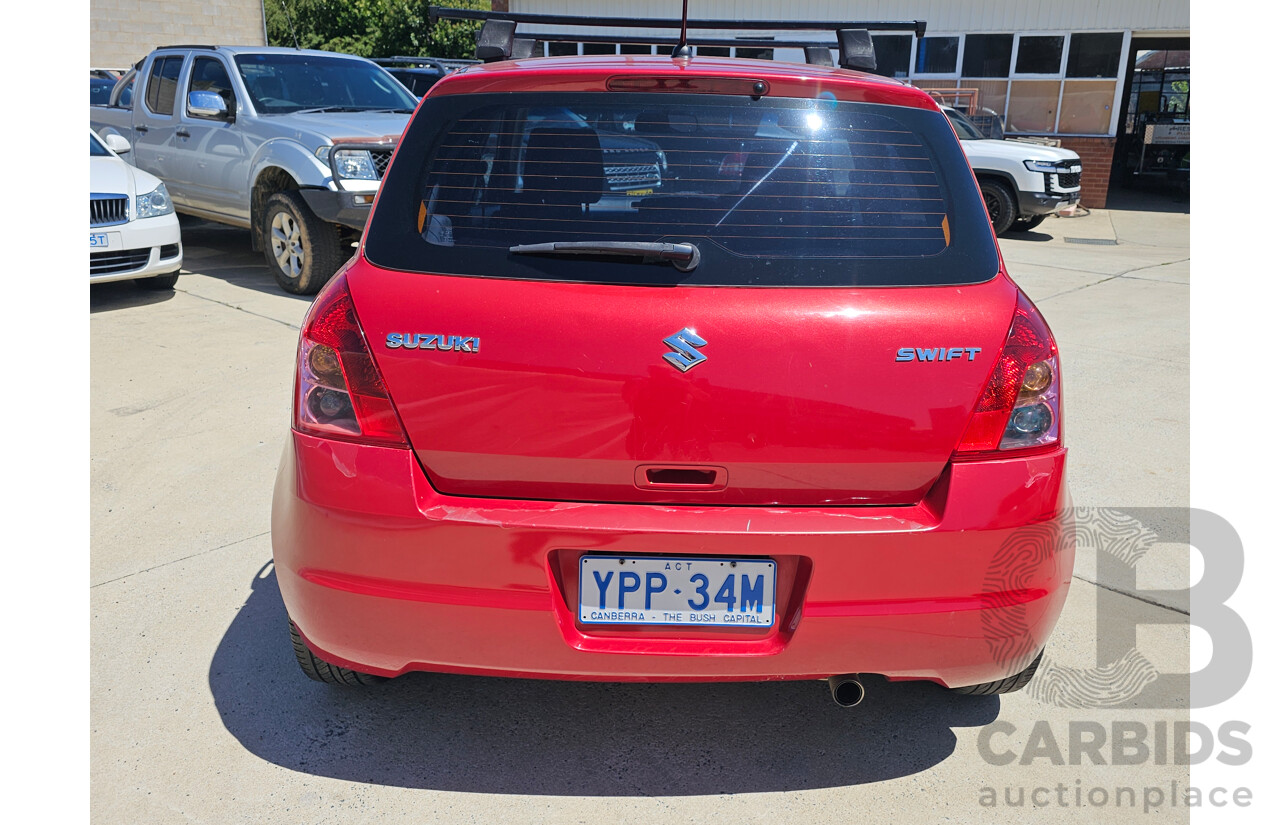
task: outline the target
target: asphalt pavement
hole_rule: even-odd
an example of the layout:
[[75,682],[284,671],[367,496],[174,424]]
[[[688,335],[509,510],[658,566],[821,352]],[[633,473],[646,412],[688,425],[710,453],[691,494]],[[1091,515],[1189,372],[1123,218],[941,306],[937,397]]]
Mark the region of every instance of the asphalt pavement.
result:
[[[1189,671],[1187,603],[1175,593],[1152,598],[1144,591],[1184,589],[1191,570],[1187,548],[1173,540],[1189,498],[1189,212],[1185,205],[1118,198],[1122,206],[1077,218],[1056,218],[1000,244],[1010,272],[1046,314],[1062,353],[1070,484],[1082,522],[1140,524],[1156,535],[1127,566],[1096,562],[1108,549],[1082,548],[1070,597],[1045,659],[1057,674],[1097,671],[1100,629],[1135,626],[1139,657],[1162,677],[1140,696],[1117,695],[1091,706],[1043,687],[1003,697],[957,697],[930,685],[867,680],[868,698],[854,710],[835,707],[822,683],[615,685],[412,674],[372,690],[337,689],[308,681],[294,663],[272,566],[269,527],[271,491],[288,424],[296,337],[309,300],[281,293],[243,231],[185,219],[186,268],[174,294],[147,293],[128,282],[91,286],[91,808],[95,823],[550,822],[843,822],[875,817],[907,822],[1131,822],[1144,815],[1186,822],[1188,807],[1167,801],[1188,785],[1188,767],[1155,755],[1164,747],[1155,731],[1188,719],[1187,694],[1174,675]],[[1116,738],[1140,725],[1149,753],[1111,749]],[[1100,729],[1107,745],[1089,751]]]

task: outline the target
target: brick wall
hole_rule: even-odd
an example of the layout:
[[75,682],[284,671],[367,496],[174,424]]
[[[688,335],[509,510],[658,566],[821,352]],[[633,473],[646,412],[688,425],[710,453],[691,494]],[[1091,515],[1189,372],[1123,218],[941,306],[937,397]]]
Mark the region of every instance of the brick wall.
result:
[[1080,154],[1083,170],[1082,180],[1081,203],[1084,207],[1105,208],[1116,141],[1113,137],[1102,138],[1092,137],[1091,138],[1056,135],[1063,147]]
[[125,68],[141,59],[158,46],[186,43],[220,45],[265,45],[262,0],[90,0],[90,67]]

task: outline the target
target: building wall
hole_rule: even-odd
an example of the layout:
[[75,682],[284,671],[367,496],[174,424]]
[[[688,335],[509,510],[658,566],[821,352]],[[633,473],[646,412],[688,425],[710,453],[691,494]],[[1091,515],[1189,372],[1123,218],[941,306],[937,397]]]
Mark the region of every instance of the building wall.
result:
[[266,45],[262,0],[90,0],[90,67],[107,68],[125,68],[140,60],[157,46],[185,43],[224,45]]
[[[1135,29],[1152,31],[1189,30],[1189,0],[1063,0],[1059,2],[1029,2],[1025,0],[791,0],[783,5],[776,0],[694,0],[689,16],[704,19],[776,19],[779,15],[792,19],[845,20],[888,20],[919,19],[927,21],[930,32],[979,32]],[[563,14],[666,18],[679,17],[680,4],[673,0],[611,0],[606,5],[596,0],[509,0],[510,11]]]

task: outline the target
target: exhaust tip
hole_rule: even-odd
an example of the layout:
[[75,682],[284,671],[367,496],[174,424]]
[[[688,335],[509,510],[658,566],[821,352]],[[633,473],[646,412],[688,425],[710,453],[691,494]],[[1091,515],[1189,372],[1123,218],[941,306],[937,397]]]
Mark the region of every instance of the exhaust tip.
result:
[[828,681],[832,697],[836,704],[842,707],[853,707],[859,704],[865,697],[865,688],[855,675],[831,676]]

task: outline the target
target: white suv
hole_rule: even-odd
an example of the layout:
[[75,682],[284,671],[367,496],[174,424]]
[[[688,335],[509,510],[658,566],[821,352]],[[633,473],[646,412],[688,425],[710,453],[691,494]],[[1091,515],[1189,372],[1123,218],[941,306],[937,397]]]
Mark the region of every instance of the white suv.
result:
[[944,106],[943,110],[949,118],[978,181],[996,234],[1029,230],[1039,225],[1048,215],[1079,201],[1082,164],[1078,154],[1069,150],[1016,140],[988,140],[978,128],[956,109]]

